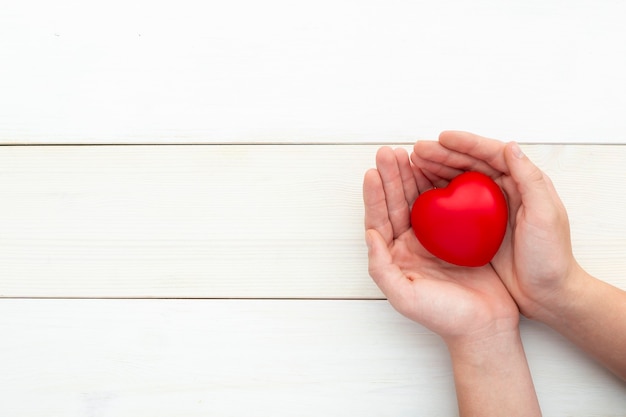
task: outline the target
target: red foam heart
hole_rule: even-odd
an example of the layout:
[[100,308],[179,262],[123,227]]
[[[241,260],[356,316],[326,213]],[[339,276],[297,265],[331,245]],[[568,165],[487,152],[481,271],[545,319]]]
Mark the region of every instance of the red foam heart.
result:
[[481,266],[489,263],[500,247],[505,234],[508,216],[507,204],[502,191],[492,179],[482,173],[474,172],[465,172],[452,180],[446,188],[432,189],[420,195],[414,203],[411,214],[411,223],[416,236],[425,249],[442,260],[461,266]]

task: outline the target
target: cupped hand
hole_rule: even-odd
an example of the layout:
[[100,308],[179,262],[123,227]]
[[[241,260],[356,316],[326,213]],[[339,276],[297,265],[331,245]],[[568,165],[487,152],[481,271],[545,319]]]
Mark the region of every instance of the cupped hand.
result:
[[540,315],[542,309],[570,285],[580,268],[573,257],[567,213],[549,177],[538,168],[525,156],[516,143],[505,143],[464,132],[443,132],[437,141],[421,141],[416,143],[411,158],[412,163],[436,186],[443,187],[454,177],[464,171],[479,171],[491,176],[505,192],[509,206],[509,223],[504,242],[491,263],[524,314],[530,317]]
[[363,187],[365,215],[366,240],[368,245],[369,273],[395,309],[404,315],[437,333],[447,342],[464,338],[485,337],[518,328],[519,310],[492,266],[488,265],[478,268],[462,268],[442,261],[428,253],[421,245],[415,236],[410,223],[410,207],[419,194],[433,188],[433,182],[418,167],[411,163],[405,150],[382,147],[376,155],[376,169],[369,170],[365,175]]

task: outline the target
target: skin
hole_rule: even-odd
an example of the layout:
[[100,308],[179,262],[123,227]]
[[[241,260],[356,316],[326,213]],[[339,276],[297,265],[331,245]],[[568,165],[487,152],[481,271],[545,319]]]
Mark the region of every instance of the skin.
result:
[[416,143],[411,158],[413,169],[422,173],[435,186],[443,187],[459,173],[469,170],[480,171],[490,176],[501,186],[507,197],[510,215],[508,228],[503,244],[490,264],[524,315],[548,325],[572,341],[622,379],[626,379],[626,292],[592,276],[579,265],[572,252],[569,223],[566,210],[548,176],[533,164],[514,141],[508,144],[469,133],[448,131],[441,134],[437,142],[421,141]]
[[541,414],[519,333],[519,312],[518,307],[492,265],[476,268],[465,268],[452,265],[433,257],[420,245],[410,226],[410,207],[420,193],[431,188],[446,177],[438,177],[410,162],[406,150],[383,147],[376,154],[376,168],[366,172],[363,185],[365,212],[366,241],[368,245],[369,273],[395,309],[407,317],[423,325],[442,337],[448,348],[452,362],[460,416],[485,415],[536,416]]

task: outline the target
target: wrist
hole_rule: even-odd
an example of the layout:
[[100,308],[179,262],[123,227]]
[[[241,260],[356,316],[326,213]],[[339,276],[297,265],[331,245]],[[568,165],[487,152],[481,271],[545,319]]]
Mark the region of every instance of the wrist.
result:
[[487,366],[490,362],[495,360],[494,364],[504,364],[508,361],[501,359],[508,355],[513,347],[517,346],[521,346],[521,341],[519,327],[519,313],[513,317],[501,318],[493,321],[487,325],[479,328],[467,333],[444,338],[444,341],[448,349],[452,361],[455,366],[462,364],[465,366],[480,367]]
[[467,365],[479,367],[487,365],[491,361],[495,360],[498,361],[500,357],[509,355],[514,347],[521,346],[521,340],[518,326],[516,322],[515,326],[506,326],[495,331],[488,330],[484,332],[477,332],[469,335],[459,336],[450,339],[444,340],[452,359],[453,363],[461,363]]
[[529,313],[525,315],[531,319],[539,321],[546,324],[550,324],[562,317],[564,312],[574,309],[577,302],[583,298],[585,289],[593,278],[577,263],[576,262],[563,280],[562,278],[560,285],[542,297],[536,299],[531,302],[532,307],[527,309]]
[[495,333],[485,337],[464,337],[446,341],[451,356],[460,415],[499,415],[527,417],[541,415],[530,372],[523,348],[518,326]]

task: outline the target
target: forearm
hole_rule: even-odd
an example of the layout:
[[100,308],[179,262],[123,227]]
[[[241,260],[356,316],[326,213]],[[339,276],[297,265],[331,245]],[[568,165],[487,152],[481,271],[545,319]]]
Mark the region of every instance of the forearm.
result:
[[477,341],[457,341],[448,344],[453,366],[456,391],[460,415],[464,417],[471,416],[506,416],[510,417],[519,416],[529,417],[541,415],[534,387],[521,341],[518,329]]
[[621,378],[626,381],[626,292],[605,282],[592,277],[581,268],[577,268],[570,280],[571,284],[561,293],[552,298],[550,303],[545,304],[537,318],[569,339]]

